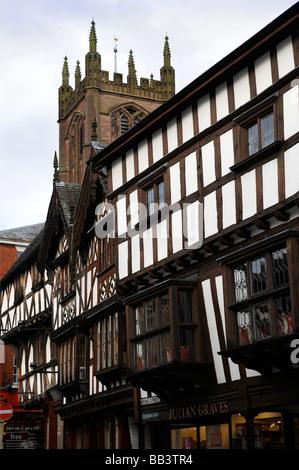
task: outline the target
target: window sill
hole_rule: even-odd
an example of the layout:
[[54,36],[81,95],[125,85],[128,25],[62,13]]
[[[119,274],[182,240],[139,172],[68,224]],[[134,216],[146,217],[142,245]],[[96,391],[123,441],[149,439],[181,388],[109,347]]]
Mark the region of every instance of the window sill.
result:
[[263,159],[274,153],[278,152],[282,147],[283,143],[282,141],[276,141],[271,144],[250,156],[245,158],[239,162],[229,168],[231,169],[229,170],[237,172],[242,170],[250,166],[259,162]]

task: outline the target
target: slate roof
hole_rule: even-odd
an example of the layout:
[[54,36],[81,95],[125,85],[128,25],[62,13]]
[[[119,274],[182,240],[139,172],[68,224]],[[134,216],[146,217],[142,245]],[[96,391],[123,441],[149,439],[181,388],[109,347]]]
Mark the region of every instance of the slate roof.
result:
[[38,234],[42,229],[44,227],[44,223],[40,223],[38,224],[30,225],[8,229],[0,231],[0,239],[4,239],[16,241],[24,241],[31,242]]
[[44,224],[36,224],[41,226],[41,230],[39,232],[31,242],[29,245],[7,272],[0,281],[1,286],[2,288],[3,284],[7,283],[13,274],[22,266],[26,267],[26,264],[31,258],[38,250],[40,246],[42,239],[44,231]]
[[80,195],[81,189],[81,184],[70,183],[60,182],[56,182],[55,185],[58,196],[61,206],[64,218],[68,226],[72,221],[74,213],[75,212]]

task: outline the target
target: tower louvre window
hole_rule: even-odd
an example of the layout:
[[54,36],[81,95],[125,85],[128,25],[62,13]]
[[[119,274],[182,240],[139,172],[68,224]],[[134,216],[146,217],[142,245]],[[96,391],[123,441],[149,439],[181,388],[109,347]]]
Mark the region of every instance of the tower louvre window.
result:
[[130,127],[129,120],[127,117],[128,116],[122,115],[121,118],[121,135],[122,135],[129,130]]

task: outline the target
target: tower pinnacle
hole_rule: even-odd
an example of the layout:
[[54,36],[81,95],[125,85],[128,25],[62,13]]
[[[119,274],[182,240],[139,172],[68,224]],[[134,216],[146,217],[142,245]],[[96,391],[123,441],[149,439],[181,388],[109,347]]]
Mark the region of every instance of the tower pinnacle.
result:
[[95,27],[95,23],[92,19],[90,35],[89,39],[90,45],[90,51],[91,53],[95,53],[97,48],[97,39]]
[[66,56],[65,55],[64,62],[62,72],[62,85],[64,85],[68,86],[69,84],[69,75],[68,60]]

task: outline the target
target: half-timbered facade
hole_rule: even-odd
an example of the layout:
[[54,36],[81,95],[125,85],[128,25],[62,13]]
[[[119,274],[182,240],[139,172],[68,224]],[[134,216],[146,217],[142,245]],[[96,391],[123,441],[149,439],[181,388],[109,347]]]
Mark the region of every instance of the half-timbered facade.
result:
[[[299,344],[298,289],[298,172],[299,168],[298,43],[298,4],[201,76],[132,130],[98,154],[93,160],[94,171],[108,171],[107,207],[113,208],[114,226],[105,232],[115,238],[115,255],[117,270],[116,288],[126,307],[128,347],[128,379],[138,392],[137,419],[146,441],[150,430],[153,446],[167,448],[213,448],[252,447],[267,448],[295,446],[298,426],[298,394],[299,378],[294,349]],[[103,235],[104,223],[98,223],[98,236]]]
[[[57,436],[59,425],[63,430],[63,445],[57,437],[57,443],[65,448],[150,448],[154,449],[211,448],[298,448],[298,387],[299,306],[298,291],[299,168],[298,43],[298,8],[296,4],[208,71],[105,147],[96,128],[99,116],[92,115],[88,128],[92,135],[91,141],[85,145],[86,167],[82,184],[75,178],[66,179],[63,157],[58,171],[56,158],[52,197],[43,234],[27,253],[17,274],[2,286],[1,328],[8,330],[1,338],[19,352],[20,386],[25,406],[47,401],[49,417],[55,415]],[[95,54],[92,28],[90,53]],[[35,281],[35,265],[41,278]]]

